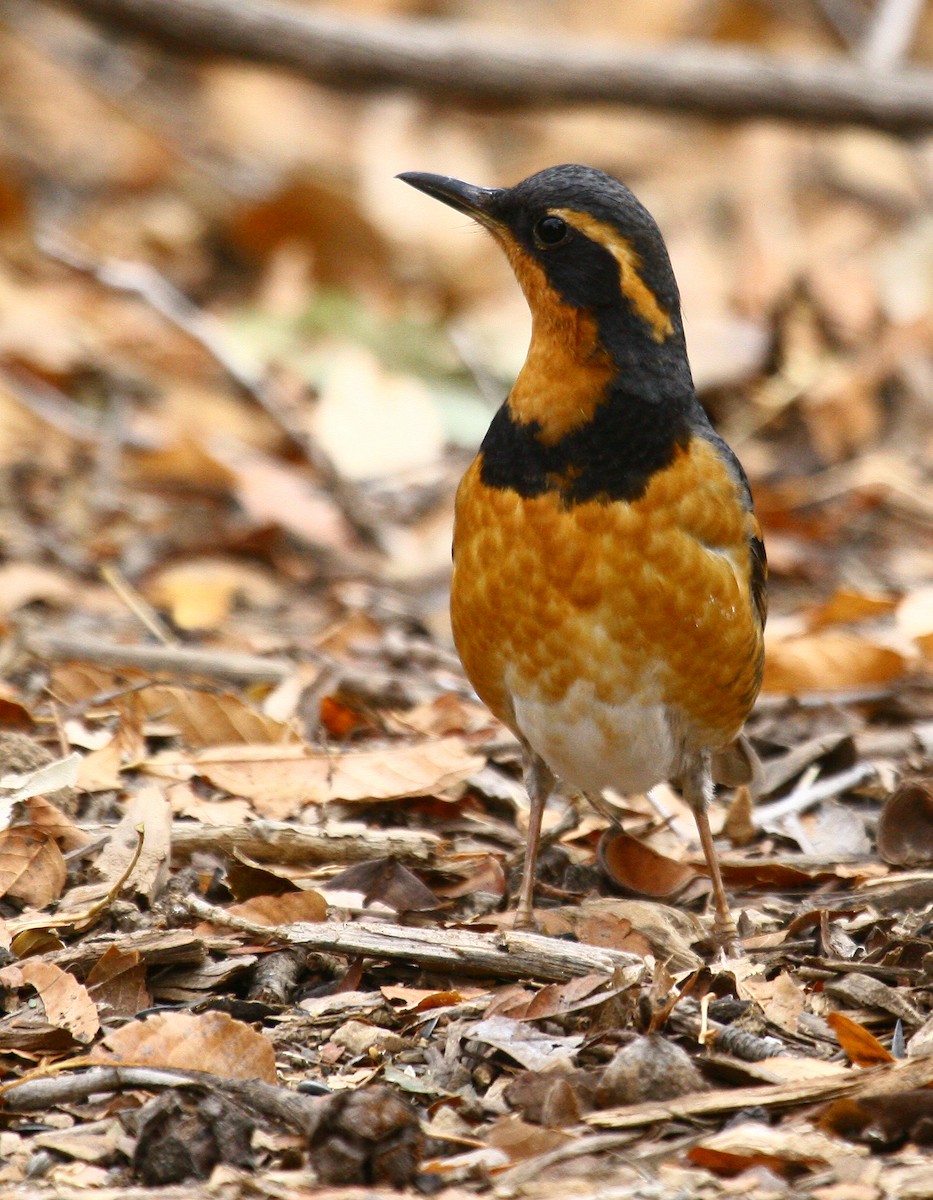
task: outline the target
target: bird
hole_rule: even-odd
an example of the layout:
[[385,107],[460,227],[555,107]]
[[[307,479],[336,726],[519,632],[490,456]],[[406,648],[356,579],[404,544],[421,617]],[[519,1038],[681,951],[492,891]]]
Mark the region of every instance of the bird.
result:
[[714,940],[723,951],[741,952],[709,821],[714,757],[734,747],[761,688],[768,563],[746,473],[699,403],[689,366],[678,288],[660,227],[627,186],[596,167],[568,164],[545,168],[511,187],[483,187],[438,174],[405,171],[397,178],[480,223],[502,247],[530,308],[532,327],[526,360],[456,491],[450,616],[455,644],[473,690],[521,743],[529,802],[528,831],[514,926],[534,930],[534,887],[544,808],[558,782],[594,798],[610,787],[624,794],[642,794],[665,780],[677,784],[694,815],[714,898]]

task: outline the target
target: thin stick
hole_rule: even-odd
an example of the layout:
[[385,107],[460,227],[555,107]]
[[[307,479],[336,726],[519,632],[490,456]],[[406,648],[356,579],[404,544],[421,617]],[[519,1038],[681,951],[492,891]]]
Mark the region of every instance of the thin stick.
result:
[[847,770],[811,784],[796,788],[790,795],[770,804],[758,807],[753,812],[753,823],[759,829],[792,813],[798,814],[826,799],[833,797],[862,782],[877,773],[873,763],[863,762],[856,764]]
[[269,927],[232,915],[191,895],[183,902],[193,915],[216,924],[312,951],[414,963],[427,970],[505,979],[526,978],[557,982],[587,974],[621,971],[623,980],[635,985],[645,972],[644,962],[639,956],[579,943],[572,943],[526,931],[506,930],[491,935],[462,929],[412,928],[378,921],[303,923]]
[[260,862],[274,862],[282,864],[346,864],[390,856],[406,862],[429,863],[434,861],[444,845],[442,839],[432,832],[402,829],[381,830],[358,822],[334,822],[318,827],[260,820],[237,825],[214,826],[188,821],[173,821],[171,843],[174,857],[184,860],[201,851],[221,855],[240,854]]
[[933,1055],[872,1068],[842,1070],[836,1075],[773,1085],[732,1088],[702,1093],[693,1093],[664,1102],[647,1102],[593,1113],[584,1118],[587,1124],[601,1128],[626,1129],[679,1119],[729,1113],[759,1106],[772,1109],[818,1103],[845,1096],[879,1096],[898,1091],[924,1087],[933,1081]]
[[114,564],[104,564],[100,572],[103,579],[141,624],[165,646],[175,646],[179,643],[155,610],[126,579]]
[[[85,1102],[93,1095],[134,1089],[159,1090],[195,1085],[222,1092],[245,1103],[268,1118],[284,1121],[301,1131],[307,1131],[316,1124],[316,1113],[325,1097],[310,1097],[257,1080],[226,1079],[203,1071],[120,1065],[101,1065],[72,1074],[37,1075],[2,1086],[2,1107],[14,1112],[36,1111],[59,1105]],[[80,1060],[76,1065],[85,1066],[87,1060]]]
[[125,645],[30,630],[25,637],[25,649],[44,661],[69,661],[86,662],[115,669],[135,668],[146,671],[162,671],[168,674],[225,680],[240,684],[263,683],[279,683],[295,670],[295,665],[287,660],[268,658],[236,652],[209,651],[176,646]]

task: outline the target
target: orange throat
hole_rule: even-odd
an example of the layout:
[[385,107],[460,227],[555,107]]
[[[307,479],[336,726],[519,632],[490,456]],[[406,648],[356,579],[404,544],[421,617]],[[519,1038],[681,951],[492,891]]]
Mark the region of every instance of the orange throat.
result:
[[532,336],[525,363],[509,395],[507,403],[514,420],[522,424],[537,423],[539,441],[552,446],[569,433],[591,421],[617,371],[612,359],[600,345],[596,321],[592,313],[566,304],[548,282],[541,266],[514,243],[504,241],[506,251],[526,297],[534,299],[532,310]]

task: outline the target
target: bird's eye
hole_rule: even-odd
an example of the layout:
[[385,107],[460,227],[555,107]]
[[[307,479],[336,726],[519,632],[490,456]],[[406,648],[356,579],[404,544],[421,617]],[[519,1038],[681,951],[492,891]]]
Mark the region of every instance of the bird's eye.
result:
[[539,220],[534,227],[534,236],[539,245],[546,247],[555,246],[564,240],[568,231],[566,222],[560,217],[549,215]]

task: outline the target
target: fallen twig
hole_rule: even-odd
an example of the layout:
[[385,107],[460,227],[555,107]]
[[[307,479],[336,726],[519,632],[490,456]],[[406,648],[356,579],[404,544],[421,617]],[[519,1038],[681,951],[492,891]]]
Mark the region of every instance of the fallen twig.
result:
[[313,79],[345,88],[416,88],[437,97],[503,105],[523,105],[565,101],[614,102],[721,117],[775,117],[825,123],[863,124],[904,134],[933,127],[933,86],[927,71],[873,72],[850,60],[794,61],[742,50],[696,45],[677,45],[656,49],[510,34],[446,22],[369,20],[266,0],[115,0],[54,0],[110,25],[118,25],[184,52],[225,54],[290,68]]
[[517,930],[503,931],[491,934],[462,929],[412,928],[376,921],[304,923],[270,927],[232,915],[191,895],[184,902],[193,915],[216,924],[313,951],[410,962],[428,970],[510,979],[525,978],[558,982],[587,974],[623,972],[624,982],[636,984],[646,969],[643,960],[635,955]]
[[[135,643],[130,644],[67,635],[30,627],[24,622],[20,634],[23,648],[43,662],[85,662],[118,671],[135,669],[156,675],[179,677],[191,687],[193,680],[216,680],[245,685],[260,683],[280,684],[300,668],[290,660],[243,653]],[[358,697],[377,707],[410,708],[425,697],[425,688],[418,684],[413,674],[345,664],[320,651],[306,648],[301,653],[323,672],[330,672],[326,688]],[[117,695],[125,694],[128,689],[122,689]]]
[[172,854],[185,860],[198,851],[229,855],[240,854],[259,862],[289,864],[326,862],[344,864],[391,856],[403,861],[425,863],[433,860],[443,846],[442,838],[430,832],[404,829],[380,829],[357,822],[331,823],[318,827],[263,820],[256,820],[242,825],[216,826],[187,821],[175,821],[172,827]]
[[44,632],[36,630],[27,632],[24,639],[24,648],[43,661],[78,661],[114,669],[136,668],[141,670],[211,679],[220,679],[239,684],[279,683],[295,670],[295,664],[287,660],[268,658],[243,653],[198,649],[176,646],[113,643]]
[[203,1071],[137,1066],[101,1065],[73,1073],[38,1075],[5,1085],[0,1090],[0,1105],[13,1112],[31,1112],[58,1105],[85,1102],[93,1095],[137,1089],[152,1090],[198,1085],[220,1092],[268,1118],[285,1122],[300,1131],[309,1132],[316,1124],[315,1110],[321,1107],[321,1097],[310,1097],[254,1079],[247,1080],[224,1078]]
[[933,1081],[933,1055],[922,1058],[882,1065],[876,1068],[842,1070],[836,1075],[773,1085],[723,1089],[701,1093],[693,1093],[664,1102],[648,1102],[595,1112],[583,1118],[588,1124],[602,1128],[623,1129],[680,1119],[733,1112],[755,1107],[770,1109],[820,1103],[841,1097],[880,1096],[887,1093],[924,1087]]
[[797,814],[824,800],[831,798],[860,783],[877,772],[873,763],[861,762],[846,770],[804,786],[798,786],[787,796],[773,803],[756,807],[753,811],[752,819],[755,826],[761,828],[780,820],[791,814]]

